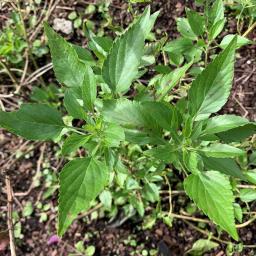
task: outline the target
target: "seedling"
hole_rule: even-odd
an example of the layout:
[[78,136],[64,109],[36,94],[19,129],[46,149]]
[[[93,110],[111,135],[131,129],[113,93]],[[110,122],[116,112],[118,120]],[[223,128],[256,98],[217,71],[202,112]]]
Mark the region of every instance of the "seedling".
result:
[[[206,53],[205,68],[201,66],[201,71],[188,86],[186,94],[174,101],[169,101],[173,88],[184,78],[199,55],[193,54],[170,60],[179,67],[162,77],[160,86],[155,84],[152,78],[150,87],[141,83],[140,79],[147,70],[145,59],[149,51],[149,45],[145,41],[152,28],[159,13],[150,14],[150,8],[146,8],[143,14],[113,42],[104,38],[100,39],[89,33],[91,51],[68,43],[45,23],[45,29],[51,53],[54,71],[57,79],[64,87],[64,106],[69,116],[82,121],[78,127],[62,119],[64,112],[46,104],[23,104],[17,112],[0,112],[0,125],[10,131],[29,140],[49,140],[58,141],[63,137],[62,151],[64,155],[74,154],[81,147],[86,152],[84,157],[75,158],[66,164],[60,174],[58,234],[62,236],[79,213],[88,210],[99,194],[103,204],[109,209],[113,207],[109,200],[114,200],[109,191],[113,193],[115,206],[119,203],[129,202],[124,208],[126,214],[132,216],[136,210],[141,217],[145,215],[145,206],[158,202],[156,209],[150,217],[154,223],[161,210],[160,203],[161,199],[159,191],[163,183],[167,181],[171,190],[171,181],[173,173],[180,172],[184,178],[183,185],[186,193],[194,202],[211,220],[237,240],[238,236],[235,224],[234,194],[237,190],[236,185],[240,181],[247,181],[248,171],[241,169],[237,160],[246,157],[246,152],[239,148],[239,143],[256,132],[256,124],[240,116],[215,114],[225,105],[230,93],[234,72],[235,51],[237,47],[237,36],[233,37],[225,48],[211,61],[207,58],[210,42],[216,38],[223,27],[224,17],[222,1],[216,1],[205,17],[192,10],[187,10],[187,19],[180,19],[183,37],[190,37],[193,43],[200,42],[200,54]],[[167,217],[172,218],[171,209]],[[160,52],[150,50],[156,55]],[[183,41],[178,42],[183,46]]]

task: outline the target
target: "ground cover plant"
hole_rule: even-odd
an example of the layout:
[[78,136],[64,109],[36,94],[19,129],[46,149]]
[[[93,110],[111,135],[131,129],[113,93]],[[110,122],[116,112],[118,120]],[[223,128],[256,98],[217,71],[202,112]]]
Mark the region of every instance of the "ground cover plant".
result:
[[[215,222],[219,235],[226,231],[234,240],[239,241],[237,229],[243,220],[243,210],[238,202],[252,202],[255,198],[255,191],[249,186],[255,184],[256,174],[252,167],[254,152],[256,123],[239,116],[218,113],[227,101],[232,87],[236,49],[244,45],[254,43],[241,35],[228,34],[218,44],[215,40],[222,31],[225,25],[224,8],[222,0],[209,4],[203,4],[204,14],[186,8],[186,18],[177,19],[177,26],[181,36],[175,40],[168,42],[163,38],[159,40],[153,39],[151,31],[160,12],[151,14],[149,6],[129,27],[113,40],[106,36],[96,37],[85,25],[84,32],[89,40],[87,49],[66,41],[45,22],[44,30],[47,37],[52,59],[54,72],[64,94],[63,104],[35,103],[23,103],[17,111],[11,112],[0,111],[0,126],[26,139],[39,141],[52,140],[61,146],[61,154],[69,160],[60,172],[59,179],[58,233],[61,237],[79,214],[95,206],[95,201],[99,199],[109,218],[116,216],[121,206],[127,218],[136,214],[144,221],[144,228],[150,228],[158,218],[171,226],[174,218],[187,218],[175,212],[172,206],[172,181],[177,172],[179,176],[180,188],[210,220],[202,219],[206,223]],[[217,247],[211,240],[201,240],[190,253],[196,255],[197,248],[207,247],[209,249]],[[169,198],[169,208],[162,204],[162,191],[166,185]],[[145,82],[149,69],[155,70],[157,74]],[[165,63],[158,66],[157,61],[162,55]],[[82,149],[83,154],[78,158],[76,152]],[[256,216],[251,216],[250,222],[254,220]],[[246,184],[248,188],[240,186]]]

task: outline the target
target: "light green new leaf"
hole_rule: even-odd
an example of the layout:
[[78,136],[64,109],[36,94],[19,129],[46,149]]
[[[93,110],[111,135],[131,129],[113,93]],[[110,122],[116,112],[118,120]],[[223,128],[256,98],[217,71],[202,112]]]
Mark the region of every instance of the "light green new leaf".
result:
[[162,89],[163,90],[159,90],[157,94],[159,94],[159,98],[162,100],[170,91],[173,87],[177,85],[181,78],[183,78],[186,72],[191,66],[193,63],[191,62],[187,64],[186,64],[182,67],[176,69],[172,72],[163,76],[160,82]]
[[246,119],[239,116],[231,115],[219,115],[221,116],[216,116],[209,119],[208,120],[205,128],[202,132],[203,136],[204,135],[214,134],[227,131],[238,127],[243,126],[249,123],[250,122]]
[[65,140],[63,145],[62,148],[62,153],[63,155],[67,155],[75,151],[80,147],[86,144],[91,137],[92,136],[87,136],[74,133],[75,134],[72,134]]
[[204,33],[205,29],[205,22],[204,17],[200,15],[200,14],[195,11],[188,9],[186,9],[186,13],[188,20],[190,26],[193,31],[196,35],[200,36]]
[[96,80],[95,76],[91,67],[87,66],[85,71],[84,78],[82,86],[82,96],[84,104],[88,109],[93,110],[93,106],[96,99],[97,93],[97,89]]
[[246,189],[241,189],[240,192],[240,199],[244,202],[251,202],[256,200],[256,190],[254,189],[244,188]]
[[216,144],[211,144],[211,145],[201,149],[199,150],[202,152],[208,157],[225,158],[229,158],[236,157],[240,156],[245,155],[245,151],[242,150],[232,146],[225,144],[218,143]]
[[144,42],[147,35],[153,26],[158,13],[156,13],[150,16],[150,8],[147,8],[144,12],[142,16],[130,27],[114,42],[112,47],[103,65],[102,74],[105,81],[114,93],[121,93],[126,92],[129,88],[132,82],[136,77],[138,72],[138,68],[141,62],[141,59],[144,53]]
[[29,140],[48,140],[57,138],[60,134],[64,126],[60,113],[56,109],[45,104],[23,104],[18,111],[12,112],[6,112],[0,111],[0,126],[12,132]]
[[105,164],[91,157],[87,158],[75,159],[66,164],[62,170],[60,174],[60,185],[59,208],[59,214],[58,233],[61,237],[63,235],[67,228],[81,211],[86,211],[90,207],[90,203],[98,196],[108,182],[108,170]]
[[234,210],[235,218],[241,223],[242,223],[243,215],[243,213],[240,205],[236,203],[234,203],[233,206],[234,206]]
[[252,43],[253,42],[245,37],[239,35],[235,35],[229,34],[231,35],[226,35],[222,40],[220,44],[220,47],[223,49],[225,49],[234,38],[235,37],[237,37],[236,49],[242,48],[241,47]]
[[73,117],[74,118],[80,119],[84,119],[86,118],[86,114],[85,110],[81,104],[80,100],[78,99],[76,95],[71,89],[67,89],[65,92],[64,99],[64,105],[69,115]]
[[219,246],[218,243],[216,243],[212,241],[205,239],[198,239],[193,245],[191,249],[186,252],[186,254],[194,256],[201,256],[205,254],[207,252],[213,249],[218,247]]
[[149,183],[145,184],[142,190],[142,196],[147,200],[153,203],[159,201],[159,190],[157,186],[153,183]]
[[234,38],[226,49],[215,58],[196,78],[193,82],[191,87],[188,93],[189,103],[189,111],[196,121],[202,120],[208,118],[210,114],[218,111],[226,103],[231,89],[234,70],[234,60],[235,54],[236,38]]
[[77,53],[75,49],[59,35],[48,25],[45,22],[44,28],[48,39],[48,43],[50,48],[54,71],[58,81],[64,84],[69,87],[79,87],[82,85],[86,66],[79,58]]
[[229,180],[222,174],[218,172],[214,171],[208,171],[197,175],[191,174],[185,179],[184,184],[185,190],[188,195],[205,214],[213,221],[217,224],[223,229],[227,231],[235,240],[238,240],[238,236],[237,231],[235,226],[234,215],[234,211],[233,204],[234,200],[231,186]]

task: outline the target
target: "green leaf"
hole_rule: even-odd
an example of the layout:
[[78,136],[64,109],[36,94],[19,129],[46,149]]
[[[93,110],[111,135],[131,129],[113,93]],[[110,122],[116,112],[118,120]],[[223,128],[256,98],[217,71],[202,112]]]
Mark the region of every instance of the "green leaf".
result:
[[251,183],[256,185],[256,170],[250,170],[246,172],[245,175],[248,181],[251,182]]
[[31,203],[30,201],[26,203],[23,209],[22,213],[23,217],[27,217],[32,215],[31,214],[33,213],[34,210],[33,209],[32,201]]
[[151,149],[144,152],[147,156],[153,157],[160,160],[165,162],[166,163],[171,163],[177,160],[177,154],[174,152],[177,152],[177,148],[175,146],[168,144],[164,145],[162,145]]
[[177,125],[176,116],[173,108],[170,104],[166,104],[161,102],[150,102],[152,101],[144,102],[131,101],[124,99],[119,100],[110,100],[104,102],[103,111],[103,115],[106,121],[118,124],[127,128],[146,128],[144,129],[159,131],[162,127],[162,129],[171,130]]
[[205,129],[202,132],[203,135],[208,134],[206,135],[213,134],[214,134],[227,131],[238,127],[243,126],[249,123],[250,122],[246,119],[239,116],[231,115],[219,115],[221,116],[216,116],[208,119],[206,125]]
[[101,202],[106,209],[111,209],[112,203],[112,195],[110,191],[105,190],[100,194],[99,198]]
[[95,36],[90,30],[88,32],[87,30],[86,36],[90,39],[89,43],[89,47],[94,53],[98,58],[101,61],[105,60],[110,49],[111,49],[112,43],[113,43],[111,38],[107,37],[99,37]]
[[234,205],[234,211],[235,217],[240,223],[242,222],[243,214],[242,210],[240,205],[236,203],[232,204]]
[[203,156],[202,158],[205,166],[208,170],[213,170],[218,171],[227,175],[238,178],[242,180],[246,180],[246,179],[240,168],[234,159],[227,158],[223,158],[207,157]]
[[129,199],[129,200],[132,205],[137,211],[141,217],[143,217],[145,213],[145,211],[143,203],[144,202],[140,201],[142,200],[133,195],[131,195]]
[[75,50],[78,56],[78,57],[83,63],[91,65],[95,65],[94,63],[95,61],[90,51],[89,50],[82,47],[78,45],[72,44],[71,44],[72,46]]
[[67,89],[65,92],[64,99],[64,105],[66,109],[68,112],[68,114],[74,118],[81,119],[86,119],[86,113],[82,106],[80,100],[76,96],[76,95],[71,89]]
[[62,153],[63,155],[67,155],[75,151],[80,147],[84,145],[88,142],[91,137],[92,136],[87,136],[74,133],[75,134],[72,134],[65,140],[63,145],[62,148]]
[[221,20],[225,19],[224,18],[224,7],[223,0],[215,0],[212,6],[209,11],[208,15],[208,19],[211,26],[212,26]]
[[142,192],[142,196],[147,200],[153,203],[159,201],[159,190],[157,186],[153,183],[146,183],[143,188]]
[[104,142],[107,147],[117,147],[121,144],[119,143],[125,140],[125,138],[124,129],[118,125],[113,123],[107,123],[103,133],[104,133]]
[[90,68],[92,67],[87,66],[85,71],[84,78],[82,86],[82,96],[84,104],[89,110],[93,110],[93,106],[96,99],[97,94],[97,90],[96,79],[92,69]]
[[233,35],[229,34],[231,35],[226,35],[221,42],[220,45],[221,48],[224,49],[227,47],[234,38],[235,37],[237,37],[236,49],[242,48],[241,47],[252,43],[252,41],[242,36],[237,35]]
[[241,189],[240,192],[240,199],[244,202],[251,202],[255,200],[256,200],[256,190],[254,189],[244,188],[246,189]]
[[242,150],[232,146],[225,144],[218,143],[216,144],[211,144],[210,146],[200,149],[200,151],[204,153],[207,157],[225,158],[229,158],[241,156],[245,155],[245,152]]
[[184,65],[183,67],[175,69],[172,73],[171,71],[170,73],[163,76],[160,82],[162,89],[163,90],[158,91],[159,98],[162,100],[171,90],[173,87],[177,85],[180,80],[180,79],[184,77],[186,72],[191,66],[193,63],[191,62],[189,63]]
[[256,123],[254,122],[255,123],[250,123],[246,125],[223,132],[217,134],[218,137],[226,143],[234,142],[238,142],[243,140],[247,138],[252,135],[256,134]]
[[186,167],[188,171],[189,171],[194,174],[199,174],[200,170],[199,169],[199,163],[200,157],[197,153],[192,151],[193,152],[187,151],[183,151],[183,160]]
[[125,140],[131,143],[141,145],[151,144],[155,145],[156,144],[164,144],[165,142],[162,138],[150,132],[138,131],[140,130],[132,129],[125,129]]
[[186,13],[188,20],[190,26],[192,30],[197,36],[201,36],[204,33],[205,29],[205,21],[203,16],[202,16],[198,13],[192,10],[188,9],[186,9]]
[[65,127],[60,114],[56,109],[45,104],[23,104],[18,111],[12,112],[6,112],[0,111],[0,126],[12,132],[29,140],[47,140],[56,139],[60,135],[62,130]]
[[227,231],[235,240],[238,240],[238,236],[235,225],[234,217],[234,213],[233,202],[234,200],[231,186],[228,179],[222,174],[218,172],[214,171],[208,171],[197,175],[191,174],[185,179],[184,183],[185,191],[189,196],[196,204],[206,215],[223,229]]
[[67,228],[81,211],[86,211],[90,207],[90,203],[97,197],[104,188],[108,181],[108,177],[109,175],[108,170],[105,164],[91,157],[87,158],[75,159],[66,164],[62,170],[60,174],[60,185],[59,208],[59,218],[58,233],[61,237],[64,234]]
[[67,42],[45,23],[44,28],[48,39],[48,43],[50,48],[54,71],[58,81],[64,84],[69,87],[79,87],[82,85],[86,66],[79,58],[76,51],[72,46],[72,45]]
[[207,252],[218,247],[219,245],[219,244],[209,240],[203,239],[198,239],[193,245],[191,249],[186,252],[186,254],[192,255],[195,256],[199,256],[203,255]]
[[188,21],[188,19],[184,18],[178,18],[177,21],[177,29],[183,37],[188,39],[195,40],[197,39],[197,37],[195,33],[193,31]]
[[209,33],[209,40],[211,41],[215,39],[222,31],[224,27],[226,19],[224,18],[218,21],[210,28]]
[[125,31],[121,37],[117,38],[114,43],[103,65],[102,74],[105,81],[109,86],[113,93],[121,93],[126,92],[129,88],[132,82],[136,77],[138,72],[138,68],[141,62],[141,59],[144,53],[144,42],[147,35],[153,26],[158,13],[154,14],[150,17],[150,8],[147,8],[144,12],[142,16],[130,27]]
[[188,93],[189,103],[189,110],[190,114],[194,117],[196,121],[202,120],[208,118],[210,114],[218,111],[226,103],[231,89],[234,70],[234,62],[235,52],[236,38],[234,38],[226,49],[215,58],[196,78],[193,82],[191,87]]

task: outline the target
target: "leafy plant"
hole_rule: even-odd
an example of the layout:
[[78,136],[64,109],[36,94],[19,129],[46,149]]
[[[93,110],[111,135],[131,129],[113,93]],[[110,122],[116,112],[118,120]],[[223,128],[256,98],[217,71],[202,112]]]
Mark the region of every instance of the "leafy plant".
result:
[[[232,38],[224,50],[220,53],[208,64],[208,54],[210,42],[215,39],[223,28],[224,18],[222,1],[217,1],[210,7],[206,7],[206,17],[192,10],[187,10],[187,18],[179,19],[179,29],[183,37],[175,41],[175,47],[168,42],[162,49],[163,41],[157,41],[152,44],[145,43],[159,13],[150,14],[150,8],[146,8],[143,14],[139,17],[113,42],[105,38],[99,39],[88,33],[90,50],[70,44],[45,24],[45,30],[51,52],[54,71],[57,79],[64,87],[64,101],[65,113],[73,119],[72,123],[62,116],[61,111],[46,104],[23,104],[17,112],[0,112],[0,125],[10,131],[31,140],[49,140],[60,141],[61,136],[65,138],[62,147],[63,155],[73,155],[81,147],[85,152],[85,156],[73,159],[65,165],[60,174],[59,211],[58,234],[63,235],[68,227],[80,212],[85,211],[91,207],[98,196],[104,206],[113,217],[119,204],[124,205],[125,215],[132,216],[137,211],[140,216],[144,217],[146,206],[157,202],[157,206],[153,213],[144,219],[144,227],[150,227],[160,215],[165,222],[171,225],[172,213],[171,205],[169,213],[162,211],[161,206],[160,188],[166,180],[171,191],[170,181],[176,171],[181,174],[185,192],[206,215],[222,229],[226,231],[237,241],[238,236],[235,224],[235,196],[238,190],[236,186],[240,181],[248,181],[251,172],[240,166],[241,159],[246,158],[246,151],[239,148],[238,142],[243,141],[249,136],[255,133],[256,124],[236,115],[216,115],[226,102],[230,93],[234,71],[235,51],[237,47],[237,37]],[[157,56],[160,48],[176,57],[170,59],[172,66],[167,65],[157,68],[165,73],[152,78],[148,86],[144,86],[139,80],[149,68],[144,56]],[[175,102],[171,96],[174,88],[188,72],[193,63],[197,63],[204,52],[206,57],[206,67],[200,66],[201,70],[184,92]],[[188,55],[184,48],[185,43],[203,45]],[[179,46],[183,51],[176,51]],[[170,69],[177,64],[177,69]]]

